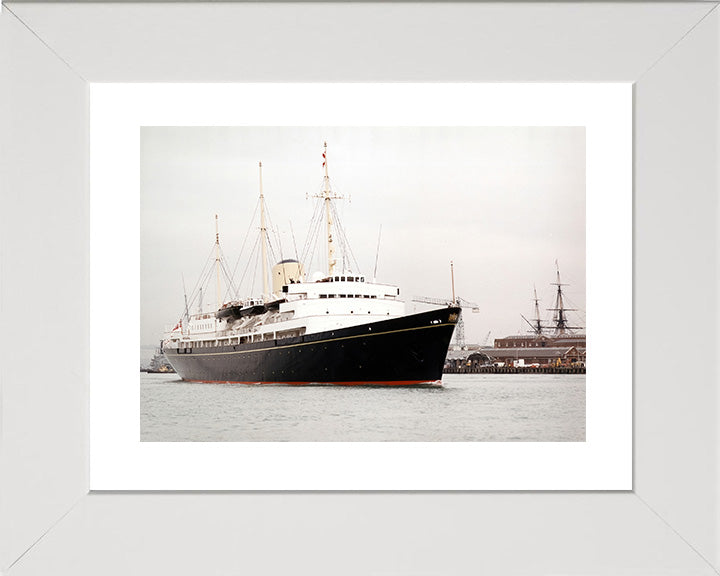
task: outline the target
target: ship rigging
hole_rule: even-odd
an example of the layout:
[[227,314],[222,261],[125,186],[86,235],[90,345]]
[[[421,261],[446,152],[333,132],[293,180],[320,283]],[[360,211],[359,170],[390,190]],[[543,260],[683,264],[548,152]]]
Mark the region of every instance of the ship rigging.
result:
[[571,326],[567,313],[579,311],[577,308],[568,308],[565,304],[565,297],[562,290],[563,286],[569,285],[561,282],[559,266],[556,260],[556,281],[550,284],[557,287],[555,294],[553,307],[546,310],[553,313],[551,323],[547,323],[543,325],[540,314],[539,300],[535,286],[533,286],[534,299],[533,297],[535,315],[532,320],[528,320],[525,316],[521,314],[522,319],[531,327],[530,332],[536,336],[549,335],[556,337],[568,336],[575,335],[574,331],[583,329],[579,326]]

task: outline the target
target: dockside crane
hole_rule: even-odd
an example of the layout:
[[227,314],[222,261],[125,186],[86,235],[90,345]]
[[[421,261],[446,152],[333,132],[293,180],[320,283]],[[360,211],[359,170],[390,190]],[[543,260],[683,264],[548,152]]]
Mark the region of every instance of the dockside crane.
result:
[[[479,305],[456,296],[454,303],[452,300],[420,296],[415,296],[411,301],[422,303],[446,307],[455,306],[465,309],[469,308],[474,313],[480,313]],[[454,334],[455,344],[461,349],[466,349],[465,335],[463,315],[461,314],[455,328]]]

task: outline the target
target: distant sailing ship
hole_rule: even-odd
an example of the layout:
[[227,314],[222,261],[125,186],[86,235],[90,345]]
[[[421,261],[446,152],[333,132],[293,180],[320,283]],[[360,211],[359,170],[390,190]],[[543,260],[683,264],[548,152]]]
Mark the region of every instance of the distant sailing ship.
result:
[[183,317],[163,340],[163,352],[183,380],[206,382],[317,384],[417,385],[439,382],[452,334],[462,311],[454,298],[449,306],[423,313],[407,314],[397,286],[368,281],[364,274],[345,269],[340,273],[335,255],[337,238],[344,238],[333,202],[340,198],[330,187],[326,144],[323,154],[324,174],[322,192],[318,194],[318,214],[324,213],[328,269],[309,282],[298,259],[283,259],[272,268],[272,290],[268,280],[266,211],[262,187],[262,162],[260,166],[260,232],[263,291],[262,297],[220,302],[221,251],[216,219],[215,260],[218,305],[216,312],[190,314],[187,305]]
[[559,266],[556,261],[556,282],[550,284],[557,287],[553,307],[546,310],[553,313],[551,321],[545,323],[541,320],[539,302],[536,289],[534,287],[534,304],[535,316],[531,321],[521,314],[522,319],[529,325],[530,329],[528,334],[508,336],[496,339],[494,345],[495,349],[519,348],[572,347],[578,348],[584,354],[586,347],[586,335],[582,326],[572,326],[568,316],[568,312],[576,312],[576,308],[568,308],[565,304],[565,298],[562,287],[568,285],[561,282]]

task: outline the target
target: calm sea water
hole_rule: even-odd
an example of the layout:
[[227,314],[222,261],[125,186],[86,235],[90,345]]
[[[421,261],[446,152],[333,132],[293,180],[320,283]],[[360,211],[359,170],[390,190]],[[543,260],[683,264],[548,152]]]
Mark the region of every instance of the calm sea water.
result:
[[423,388],[400,388],[218,384],[183,383],[176,375],[148,374],[141,375],[141,441],[558,441],[585,441],[585,375],[497,375],[487,374],[465,375],[443,375],[442,386]]

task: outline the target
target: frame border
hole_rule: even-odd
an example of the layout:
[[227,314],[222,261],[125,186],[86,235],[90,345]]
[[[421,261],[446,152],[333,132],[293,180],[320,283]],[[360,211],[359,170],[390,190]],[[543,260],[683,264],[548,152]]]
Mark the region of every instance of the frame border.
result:
[[[528,514],[553,513],[553,507],[560,520],[579,517],[563,513],[564,506],[584,503],[596,518],[604,518],[602,510],[588,503],[600,499],[615,514],[614,526],[619,533],[625,534],[622,524],[646,528],[668,545],[667,550],[677,549],[677,562],[685,562],[686,573],[716,574],[720,565],[720,551],[717,545],[720,491],[716,486],[720,454],[717,425],[707,425],[707,415],[719,416],[716,370],[708,365],[694,366],[689,376],[702,379],[689,392],[704,394],[701,398],[674,397],[680,408],[699,408],[696,414],[683,412],[688,436],[684,429],[678,438],[662,436],[663,445],[653,444],[652,432],[662,432],[663,403],[672,398],[672,387],[661,387],[655,401],[637,401],[638,394],[648,394],[648,383],[636,377],[646,373],[652,376],[663,373],[662,366],[651,366],[649,356],[659,340],[649,335],[646,343],[643,339],[650,333],[642,326],[647,309],[640,301],[640,320],[636,321],[635,484],[633,494],[587,495],[478,495],[466,504],[452,505],[447,495],[413,501],[428,508],[437,519],[443,515],[437,503],[446,503],[453,514],[461,515],[465,505],[480,513],[484,507],[492,511],[500,502],[521,504]],[[708,280],[708,286],[700,286],[703,295],[713,294],[708,315],[711,320],[703,319],[705,341],[701,346],[706,358],[717,359],[717,280],[712,280],[718,261],[716,234],[707,224],[717,224],[717,202],[712,196],[718,193],[717,148],[718,141],[717,79],[719,22],[716,2],[703,3],[707,10],[689,29],[678,35],[677,40],[663,52],[656,54],[648,69],[636,80],[636,224],[649,225],[635,233],[635,255],[651,256],[645,261],[637,260],[635,292],[646,294],[645,276],[657,278],[654,267],[662,264],[649,253],[648,242],[660,238],[645,205],[653,200],[646,191],[650,185],[658,185],[655,191],[661,199],[660,221],[672,216],[673,198],[667,198],[656,192],[666,191],[677,175],[695,167],[699,171],[692,173],[692,189],[698,190],[698,209],[691,212],[697,218],[697,230],[682,227],[690,239],[708,242],[697,246],[690,264],[704,263],[706,269],[708,259],[713,263],[711,272],[693,271],[691,281]],[[78,482],[67,486],[65,503],[50,506],[38,494],[37,507],[45,507],[45,524],[36,523],[25,532],[31,535],[21,547],[7,545],[8,520],[3,520],[0,563],[10,574],[38,573],[39,566],[52,566],[59,558],[63,567],[74,566],[71,556],[83,550],[92,558],[93,552],[85,549],[85,543],[63,548],[62,544],[89,537],[89,542],[97,543],[103,536],[92,537],[91,530],[101,530],[106,538],[114,532],[102,520],[103,508],[114,507],[113,519],[122,513],[117,508],[126,506],[133,513],[145,513],[149,523],[171,511],[162,502],[184,503],[192,513],[203,515],[203,506],[209,506],[221,526],[223,510],[217,503],[226,501],[222,497],[140,494],[129,498],[122,495],[82,495],[87,492],[86,473],[80,470]],[[27,50],[50,52],[50,59],[68,62],[50,47],[54,42],[18,19],[14,13],[1,15],[6,24],[10,18],[19,34],[13,37],[13,57],[25,57]],[[576,561],[575,567],[583,566],[594,573],[617,573],[607,566],[602,556],[592,556],[592,546],[580,548],[588,556],[577,558],[572,551],[550,548],[544,557],[541,550],[534,566],[538,569],[556,566],[558,558],[548,558],[553,553],[567,554]],[[12,440],[22,446],[23,441],[7,433],[16,400],[13,373],[3,372],[2,409],[4,422],[3,459]],[[632,545],[638,548],[638,557],[651,562],[647,556],[655,553],[658,540],[644,538],[644,532],[634,532]],[[159,565],[157,556],[166,552],[134,548],[130,555],[143,562],[142,569],[151,570]],[[407,498],[399,494],[377,496],[389,512],[410,512],[404,507]],[[308,511],[287,496],[278,496],[278,502],[269,505],[271,509],[283,502],[289,514]],[[316,498],[324,498],[326,507],[343,504],[331,495],[298,495],[296,499],[317,504]],[[84,79],[70,68],[74,93],[81,100],[88,97],[84,90]],[[613,547],[615,560],[631,574],[649,565],[627,566],[618,560],[628,551]],[[692,87],[709,89],[698,102],[682,90]],[[249,512],[257,514],[268,509],[247,504],[265,498],[262,494],[245,500]],[[382,565],[377,574],[389,566],[391,574],[405,569],[411,562]],[[20,486],[3,480],[3,502],[6,507],[10,490]],[[82,567],[83,574],[103,561],[96,555],[94,559],[86,560]],[[674,325],[683,329],[703,327],[699,321]],[[50,85],[62,75],[47,67]],[[21,127],[11,124],[12,136],[22,139]],[[2,73],[4,78],[12,60],[2,58]],[[621,545],[609,535],[610,527],[604,537],[607,545]],[[678,148],[678,131],[682,137],[691,136],[690,140],[681,139],[688,149]],[[345,495],[348,502],[367,501],[357,495]],[[10,198],[10,208],[25,205],[17,198]],[[665,452],[676,459],[664,465],[661,462]],[[34,101],[21,108],[27,114],[32,113]],[[689,476],[702,482],[694,492]],[[83,373],[68,374],[69,379],[83,380]],[[647,131],[646,121],[656,120],[656,127]],[[538,551],[528,540],[520,543],[530,550]],[[7,283],[3,283],[3,298],[7,304]],[[462,570],[462,562],[453,564],[455,572]],[[13,154],[4,138],[2,149]],[[669,561],[665,566],[668,574],[672,566],[679,566]],[[512,569],[512,562],[495,565]],[[686,443],[695,433],[696,445]],[[32,480],[32,471],[25,471],[25,478]],[[3,265],[15,263],[3,256]],[[218,554],[218,561],[228,559],[227,555]],[[65,99],[57,103],[58,107],[69,103]],[[8,245],[8,235],[3,236],[3,245]],[[666,479],[659,476],[665,470],[669,474]],[[321,516],[328,518],[328,510],[321,511]],[[685,119],[672,116],[684,112]],[[701,505],[709,510],[698,514]],[[674,160],[674,165],[657,163]],[[2,122],[11,122],[6,114]],[[241,512],[234,504],[232,512]],[[706,466],[698,467],[699,458]],[[119,527],[120,534],[129,527]],[[575,5],[564,5],[571,11]],[[688,222],[680,215],[680,223]],[[4,38],[2,48],[8,48]],[[361,521],[361,527],[370,527]]]

